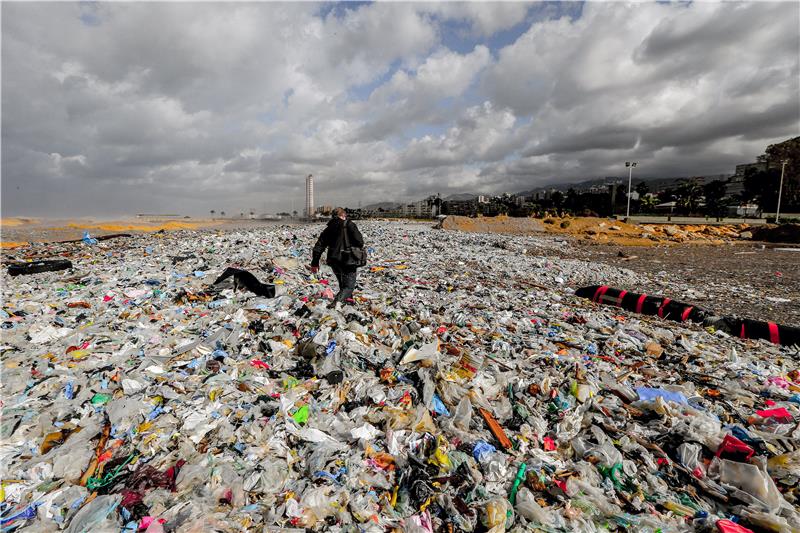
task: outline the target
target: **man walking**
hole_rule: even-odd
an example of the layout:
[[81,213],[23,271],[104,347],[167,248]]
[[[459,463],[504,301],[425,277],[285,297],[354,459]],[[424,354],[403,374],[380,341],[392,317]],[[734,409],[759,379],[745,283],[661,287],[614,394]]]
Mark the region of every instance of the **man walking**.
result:
[[362,235],[354,223],[346,218],[346,211],[342,208],[336,208],[331,219],[319,237],[313,249],[311,271],[315,274],[319,269],[319,260],[327,247],[327,263],[333,271],[338,283],[339,290],[330,306],[334,306],[352,297],[356,282],[358,265],[355,264],[351,257],[346,257],[347,253],[342,251],[354,248],[363,249],[364,244]]

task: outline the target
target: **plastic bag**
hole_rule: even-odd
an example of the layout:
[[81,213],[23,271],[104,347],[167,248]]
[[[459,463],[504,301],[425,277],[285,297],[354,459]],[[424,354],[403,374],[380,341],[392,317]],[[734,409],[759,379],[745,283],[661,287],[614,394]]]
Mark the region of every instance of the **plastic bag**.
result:
[[505,498],[492,498],[485,506],[482,521],[483,525],[490,529],[501,527],[510,527],[514,521],[514,514],[511,504]]
[[87,504],[78,511],[71,521],[65,533],[82,533],[88,531],[100,531],[99,527],[114,511],[122,500],[122,495],[118,494],[99,496]]
[[528,520],[537,523],[545,525],[553,525],[553,519],[551,514],[539,505],[535,500],[533,493],[526,487],[522,487],[517,494],[515,507],[518,514]]
[[705,473],[705,466],[701,459],[702,458],[701,453],[702,449],[700,445],[693,443],[683,443],[677,449],[679,462],[684,466],[694,473],[701,475],[697,477],[703,477]]
[[721,459],[719,465],[719,479],[722,484],[732,486],[748,494],[764,505],[766,510],[774,512],[779,510],[786,502],[767,472],[765,464],[752,464],[736,462],[725,459]]
[[469,431],[471,421],[473,414],[473,410],[471,402],[468,396],[463,396],[459,402],[456,408],[452,418],[453,425],[457,428],[463,431]]

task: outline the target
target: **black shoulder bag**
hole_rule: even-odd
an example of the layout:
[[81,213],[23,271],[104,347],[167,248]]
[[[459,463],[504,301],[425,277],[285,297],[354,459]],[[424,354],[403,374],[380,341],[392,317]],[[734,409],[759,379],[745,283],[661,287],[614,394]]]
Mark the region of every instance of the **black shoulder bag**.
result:
[[355,246],[351,246],[348,235],[349,234],[347,227],[348,223],[343,224],[343,235],[344,247],[342,250],[340,261],[342,265],[360,267],[367,265],[367,251],[363,247]]

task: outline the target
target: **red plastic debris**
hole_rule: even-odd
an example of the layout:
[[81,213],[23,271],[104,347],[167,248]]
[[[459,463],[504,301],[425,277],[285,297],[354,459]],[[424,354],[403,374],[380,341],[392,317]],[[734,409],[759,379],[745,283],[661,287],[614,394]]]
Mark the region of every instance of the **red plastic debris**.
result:
[[721,532],[726,533],[754,533],[753,531],[738,524],[729,520],[719,520],[716,524],[717,529]]
[[785,407],[763,410],[756,411],[757,415],[763,418],[772,418],[782,423],[790,423],[793,421],[793,417]]
[[755,453],[754,449],[732,435],[728,434],[724,438],[716,453],[716,457],[725,458],[737,461],[742,461],[749,460]]

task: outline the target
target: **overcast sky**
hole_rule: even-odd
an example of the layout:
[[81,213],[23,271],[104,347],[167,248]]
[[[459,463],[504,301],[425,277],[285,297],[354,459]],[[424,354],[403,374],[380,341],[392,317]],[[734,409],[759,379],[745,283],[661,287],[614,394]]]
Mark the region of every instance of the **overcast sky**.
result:
[[735,164],[753,160],[767,145],[800,134],[800,3],[370,3],[2,3],[2,215],[110,215],[152,212],[200,215],[214,209],[225,212],[302,210],[304,178],[310,172],[316,177],[317,203],[355,206],[375,201],[419,199],[430,193],[521,191],[549,183],[625,174],[624,160],[639,160],[636,175],[651,177],[732,173]]

